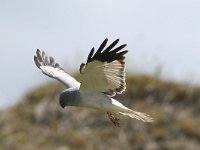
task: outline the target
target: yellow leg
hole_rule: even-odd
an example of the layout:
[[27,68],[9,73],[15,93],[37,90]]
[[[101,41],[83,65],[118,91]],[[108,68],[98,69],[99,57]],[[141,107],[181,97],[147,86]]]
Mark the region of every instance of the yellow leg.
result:
[[107,112],[107,114],[110,120],[114,125],[114,126],[119,127],[120,127],[120,119],[116,117],[111,113],[109,112]]

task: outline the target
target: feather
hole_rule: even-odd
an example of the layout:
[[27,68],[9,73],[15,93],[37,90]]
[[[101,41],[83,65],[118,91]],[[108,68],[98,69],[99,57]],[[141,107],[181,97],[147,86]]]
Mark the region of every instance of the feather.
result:
[[[98,49],[96,53],[97,56],[99,53],[101,53],[101,52],[104,48],[106,45],[108,41],[107,37],[102,43]],[[95,56],[94,55],[94,57],[95,57]]]
[[38,62],[43,62],[43,60],[41,56],[41,52],[38,48],[36,52]]
[[40,69],[40,67],[41,65],[36,56],[34,56],[34,61],[37,67]]
[[92,48],[88,56],[87,61],[88,62],[90,62],[92,59],[92,57],[94,53],[94,48]]
[[111,49],[115,47],[119,41],[119,39],[116,39],[115,41],[106,48],[104,52],[108,53]]
[[54,59],[54,58],[50,56],[49,59],[50,61],[50,65],[53,66],[55,65],[54,62],[55,64]]
[[127,45],[125,44],[124,44],[112,50],[118,43],[120,39],[117,39],[113,42],[106,48],[105,47],[108,41],[107,37],[99,47],[95,54],[94,53],[94,48],[92,48],[88,56],[86,66],[81,65],[79,70],[82,75],[82,80],[81,89],[84,90],[98,90],[104,93],[106,93],[110,95],[108,96],[113,96],[117,93],[119,94],[123,92],[124,91],[126,87],[125,78],[125,63],[124,61],[125,57],[124,55],[129,51],[125,50],[121,50]]
[[43,51],[41,52],[38,48],[36,51],[36,56],[34,56],[34,61],[37,67],[41,70],[43,74],[47,75],[49,77],[56,79],[62,83],[68,88],[78,88],[80,87],[80,83],[75,80],[74,78],[69,75],[60,67],[58,63],[55,63],[54,58],[50,56],[48,58],[48,55]]

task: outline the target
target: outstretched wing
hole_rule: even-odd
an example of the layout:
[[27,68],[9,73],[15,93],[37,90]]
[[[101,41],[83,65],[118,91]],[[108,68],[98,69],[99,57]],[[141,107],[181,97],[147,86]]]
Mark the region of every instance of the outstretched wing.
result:
[[105,39],[98,49],[94,55],[94,49],[93,47],[89,54],[86,65],[82,63],[80,67],[80,71],[82,75],[81,78],[81,85],[80,90],[85,91],[96,91],[105,93],[111,96],[113,96],[117,93],[118,94],[122,93],[125,89],[126,88],[125,77],[125,57],[124,55],[129,51],[125,50],[121,50],[127,45],[125,44],[124,44],[118,47],[114,48],[117,44],[119,42],[119,38],[112,43],[106,48],[105,47],[109,39]]
[[36,65],[42,72],[44,74],[52,78],[56,79],[61,82],[68,88],[78,88],[80,87],[80,83],[75,80],[74,78],[69,75],[60,67],[58,63],[55,63],[54,58],[50,56],[48,58],[48,56],[43,50],[42,52],[38,49],[37,48],[36,55],[35,57],[34,55],[34,60]]

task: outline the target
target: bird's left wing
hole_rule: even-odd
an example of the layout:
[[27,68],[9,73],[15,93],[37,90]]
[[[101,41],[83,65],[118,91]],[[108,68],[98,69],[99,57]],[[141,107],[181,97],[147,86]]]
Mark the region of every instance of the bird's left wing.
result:
[[124,55],[129,51],[125,50],[121,50],[127,45],[125,44],[124,44],[115,48],[114,48],[117,44],[119,41],[119,39],[116,40],[107,47],[105,48],[106,45],[109,39],[105,39],[98,49],[94,55],[94,49],[93,47],[88,56],[87,63],[85,64],[82,63],[80,67],[80,73],[82,74],[81,79],[81,85],[80,90],[85,91],[96,91],[105,93],[108,95],[113,96],[117,93],[118,94],[122,93],[125,89],[126,88],[125,77],[125,60],[124,62],[125,57]]
[[56,79],[62,83],[68,88],[78,88],[80,87],[80,83],[74,79],[74,78],[69,75],[60,67],[58,63],[55,63],[54,58],[50,56],[48,58],[48,56],[43,50],[42,52],[38,49],[37,48],[36,55],[35,57],[34,55],[34,60],[36,65],[42,72],[44,74],[52,78]]

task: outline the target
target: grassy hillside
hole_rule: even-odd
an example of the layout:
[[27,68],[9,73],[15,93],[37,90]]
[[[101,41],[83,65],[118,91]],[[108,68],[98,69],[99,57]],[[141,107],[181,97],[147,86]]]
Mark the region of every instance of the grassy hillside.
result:
[[121,127],[114,127],[109,120],[106,114],[90,109],[76,108],[70,107],[63,109],[58,104],[59,93],[65,88],[57,82],[52,82],[41,86],[30,92],[16,105],[9,109],[0,113],[0,147],[4,150],[33,150],[37,149],[44,150],[69,150],[74,149],[80,150],[84,149],[91,150],[103,150],[107,149],[120,150],[136,149],[141,150],[157,150],[164,149],[175,150],[179,149],[186,150],[190,149],[195,150],[199,149],[200,145],[200,88],[171,82],[165,82],[149,76],[129,76],[127,80],[127,89],[124,94],[117,97],[123,104],[135,110],[144,112],[151,115],[155,119],[155,123],[144,123],[127,117],[121,116]]

